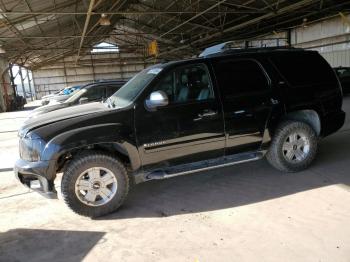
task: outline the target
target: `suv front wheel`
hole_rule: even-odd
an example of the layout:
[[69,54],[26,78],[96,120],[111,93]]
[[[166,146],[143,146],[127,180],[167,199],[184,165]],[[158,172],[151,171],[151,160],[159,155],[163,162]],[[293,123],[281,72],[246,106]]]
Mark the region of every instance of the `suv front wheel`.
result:
[[72,160],[67,167],[62,178],[61,187],[63,197],[67,205],[75,212],[81,215],[92,217],[98,217],[113,212],[124,202],[129,190],[129,181],[126,169],[122,163],[112,156],[97,152],[91,152]]
[[287,172],[297,172],[306,169],[312,162],[316,156],[318,144],[317,141],[317,136],[314,130],[307,124],[303,122],[293,121],[289,120],[282,123],[278,126],[267,154],[267,158],[270,164],[279,170]]

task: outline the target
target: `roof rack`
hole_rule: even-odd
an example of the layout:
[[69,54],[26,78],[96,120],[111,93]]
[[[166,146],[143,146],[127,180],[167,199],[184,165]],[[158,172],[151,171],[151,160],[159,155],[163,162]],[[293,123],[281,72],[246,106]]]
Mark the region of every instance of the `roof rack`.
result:
[[231,42],[227,42],[212,46],[205,49],[199,56],[200,57],[206,57],[210,56],[224,53],[255,52],[259,52],[275,50],[303,50],[299,48],[295,48],[288,46],[281,46],[261,47],[243,47],[235,45],[234,42],[230,41]]

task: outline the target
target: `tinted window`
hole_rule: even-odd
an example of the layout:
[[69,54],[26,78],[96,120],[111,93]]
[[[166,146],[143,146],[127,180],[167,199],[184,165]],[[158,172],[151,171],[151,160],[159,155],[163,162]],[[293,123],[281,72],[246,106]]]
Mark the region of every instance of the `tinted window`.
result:
[[207,67],[203,64],[198,64],[189,66],[180,67],[165,74],[161,78],[153,89],[154,92],[160,90],[164,92],[168,95],[169,101],[171,103],[180,103],[194,101],[205,100],[209,99],[214,98],[214,96],[209,74]]
[[104,96],[105,87],[103,86],[95,86],[93,87],[88,89],[84,95],[83,96],[83,97],[87,97],[89,101],[95,101],[102,100],[102,99]]
[[231,96],[248,94],[265,90],[268,88],[268,81],[261,67],[255,61],[251,60],[226,60],[222,61],[215,62],[214,66],[217,80],[224,96]]
[[116,85],[112,86],[107,86],[106,93],[106,97],[109,97],[113,95],[121,86],[122,85]]
[[333,72],[328,64],[318,53],[312,52],[289,52],[287,53],[282,53],[274,54],[271,58],[277,69],[285,78],[290,84],[295,85],[306,85],[310,84],[317,83],[331,82],[336,80]]

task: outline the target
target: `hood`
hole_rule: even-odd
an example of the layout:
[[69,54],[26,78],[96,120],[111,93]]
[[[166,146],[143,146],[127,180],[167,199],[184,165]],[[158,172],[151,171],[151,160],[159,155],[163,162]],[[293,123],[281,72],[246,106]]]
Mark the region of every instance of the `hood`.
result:
[[55,102],[53,103],[58,102],[63,102],[68,99],[71,95],[55,95],[55,96],[48,98],[50,99],[50,103]]
[[25,133],[29,131],[38,127],[56,122],[68,119],[95,113],[111,110],[101,103],[95,102],[96,103],[91,103],[79,105],[71,107],[55,110],[47,113],[35,116],[26,120],[20,129],[20,136],[24,135],[23,132]]
[[34,117],[38,117],[36,116],[49,112],[64,108],[68,107],[71,105],[68,103],[56,103],[58,104],[50,105],[52,104],[39,107],[31,111],[28,117],[30,118]]

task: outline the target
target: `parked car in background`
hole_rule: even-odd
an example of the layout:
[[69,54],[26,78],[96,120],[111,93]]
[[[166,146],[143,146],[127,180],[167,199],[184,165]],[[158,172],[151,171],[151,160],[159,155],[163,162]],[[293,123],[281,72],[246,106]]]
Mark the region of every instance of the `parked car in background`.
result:
[[61,188],[63,198],[69,207],[80,215],[95,217],[115,211],[125,201],[131,185],[155,179],[162,179],[262,159],[265,155],[272,166],[284,172],[296,172],[308,168],[316,157],[319,140],[335,132],[343,126],[346,114],[342,111],[342,94],[338,79],[330,66],[322,56],[315,51],[278,48],[274,50],[228,50],[218,54],[198,58],[155,65],[137,74],[104,103],[91,103],[58,110],[27,120],[19,131],[19,147],[20,157],[14,168],[17,177],[21,183],[51,198],[57,198],[54,182],[57,173],[63,172]]
[[68,99],[75,91],[80,89],[82,87],[80,86],[68,86],[70,87],[66,87],[52,94],[47,95],[42,97],[41,99],[41,103],[42,105],[46,105],[50,103],[50,100],[56,101],[60,101],[62,102]]
[[340,81],[342,88],[344,94],[350,94],[350,67],[336,67],[334,69]]
[[56,95],[59,95],[64,89],[65,88],[61,89],[55,92],[48,95],[43,96],[41,99],[41,104],[44,105],[48,104],[49,102],[50,97],[52,97]]
[[56,110],[84,103],[105,101],[109,97],[115,93],[120,87],[124,85],[126,81],[102,81],[100,82],[88,84],[84,86],[65,101],[61,103],[57,103],[52,105],[46,105],[35,109],[29,114],[29,118],[33,117],[37,117],[39,115]]

